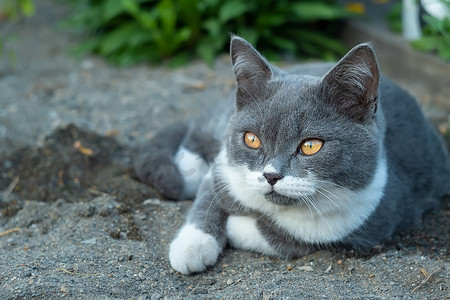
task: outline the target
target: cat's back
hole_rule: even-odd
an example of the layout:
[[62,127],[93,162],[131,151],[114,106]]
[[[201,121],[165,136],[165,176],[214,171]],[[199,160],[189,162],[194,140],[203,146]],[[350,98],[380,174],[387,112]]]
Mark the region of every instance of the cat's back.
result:
[[[388,206],[396,205],[401,214],[406,217],[401,219],[413,221],[414,215],[419,216],[426,210],[436,207],[442,197],[450,189],[450,161],[446,147],[441,137],[425,117],[417,101],[406,91],[385,77],[382,77],[380,88],[380,101],[386,123],[386,131],[384,139],[384,146],[386,150],[388,173],[388,180],[382,205]],[[411,217],[406,218],[409,213]]]
[[[387,78],[382,77],[380,88],[380,100],[386,122],[385,145],[387,152],[388,159],[391,163],[390,168],[401,170],[415,171],[407,176],[416,175],[422,177],[427,177],[427,173],[432,176],[435,170],[446,183],[450,182],[450,164],[448,154],[442,138],[424,115],[421,108],[413,96]],[[445,178],[445,174],[449,176]]]

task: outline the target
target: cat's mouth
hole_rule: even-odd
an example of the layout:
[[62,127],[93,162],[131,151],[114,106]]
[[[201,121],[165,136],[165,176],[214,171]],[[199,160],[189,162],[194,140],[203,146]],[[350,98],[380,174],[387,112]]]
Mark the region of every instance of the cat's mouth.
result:
[[281,194],[277,192],[272,188],[268,193],[265,193],[265,199],[268,201],[273,203],[277,205],[286,206],[297,205],[300,203],[298,199],[292,198]]

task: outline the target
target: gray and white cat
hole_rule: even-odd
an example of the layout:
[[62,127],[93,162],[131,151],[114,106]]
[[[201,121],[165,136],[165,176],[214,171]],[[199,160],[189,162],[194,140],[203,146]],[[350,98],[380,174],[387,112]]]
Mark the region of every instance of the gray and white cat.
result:
[[371,45],[361,44],[355,47],[336,64],[316,64],[302,66],[290,74],[271,65],[244,39],[233,36],[231,40],[231,58],[237,84],[235,97],[216,105],[195,120],[169,127],[156,136],[143,154],[136,160],[136,171],[141,180],[154,186],[163,195],[171,199],[196,198],[184,224],[171,244],[169,256],[172,267],[183,274],[203,271],[208,266],[214,265],[227,242],[234,247],[259,252],[267,255],[289,258],[305,255],[319,246],[340,243],[356,248],[372,246],[395,233],[409,227],[426,211],[436,207],[440,198],[450,189],[450,162],[447,151],[439,136],[425,118],[413,97],[380,74],[378,63]]

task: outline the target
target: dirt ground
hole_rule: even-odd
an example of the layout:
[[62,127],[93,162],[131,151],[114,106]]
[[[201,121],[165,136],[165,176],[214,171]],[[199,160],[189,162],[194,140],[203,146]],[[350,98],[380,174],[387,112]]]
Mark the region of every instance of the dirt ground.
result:
[[[449,267],[450,213],[449,198],[444,199],[440,209],[425,216],[422,222],[408,231],[368,250],[326,249],[295,260],[280,260],[253,253],[226,248],[217,265],[198,275],[184,276],[172,270],[168,261],[168,245],[183,221],[191,201],[176,202],[164,200],[151,188],[137,181],[131,166],[136,152],[157,130],[174,121],[192,116],[232,91],[234,83],[227,58],[219,58],[212,69],[198,61],[176,70],[161,67],[141,66],[119,69],[95,57],[88,57],[76,62],[67,52],[78,38],[61,27],[59,22],[67,13],[67,7],[58,2],[38,0],[36,17],[17,24],[0,23],[0,33],[16,35],[10,46],[17,54],[17,63],[1,60],[0,68],[0,299],[32,298],[45,299],[73,298],[114,299],[168,299],[172,298],[209,299],[215,298],[246,299],[449,299]],[[427,107],[426,113],[439,125],[450,112],[438,107]]]

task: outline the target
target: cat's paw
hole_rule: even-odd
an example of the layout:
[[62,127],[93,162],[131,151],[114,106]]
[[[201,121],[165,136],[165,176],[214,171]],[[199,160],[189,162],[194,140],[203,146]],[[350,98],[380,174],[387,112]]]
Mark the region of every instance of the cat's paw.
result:
[[211,266],[215,264],[222,249],[219,244],[213,236],[202,231],[196,228],[193,225],[189,224],[184,226],[176,237],[171,243],[169,257],[170,263],[173,268],[183,274],[189,274],[204,271],[207,266]]

